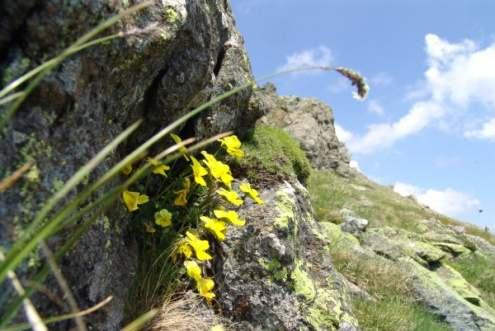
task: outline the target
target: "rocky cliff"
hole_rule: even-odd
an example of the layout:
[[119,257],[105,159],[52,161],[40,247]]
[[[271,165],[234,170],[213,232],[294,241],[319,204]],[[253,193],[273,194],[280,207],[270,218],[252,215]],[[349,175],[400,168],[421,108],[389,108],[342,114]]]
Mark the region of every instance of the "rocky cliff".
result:
[[[193,313],[221,315],[225,327],[240,330],[495,330],[495,239],[489,234],[445,217],[370,181],[349,167],[349,154],[336,137],[332,110],[318,100],[278,96],[274,87],[268,85],[262,88],[248,89],[212,107],[179,130],[180,135],[202,137],[232,129],[242,138],[247,157],[232,168],[236,176],[250,181],[258,187],[265,205],[246,204],[237,211],[249,222],[245,228],[229,230],[228,238],[214,247],[216,259],[211,266],[215,276],[217,299],[213,306],[199,305]],[[253,81],[248,57],[231,11],[229,0],[162,0],[155,3],[138,14],[124,19],[112,28],[112,33],[122,32],[125,37],[83,51],[69,58],[43,81],[8,125],[0,142],[0,178],[4,178],[29,161],[35,165],[27,175],[0,196],[0,246],[7,251],[48,197],[81,166],[134,120],[142,117],[145,121],[136,135],[116,150],[87,181],[92,181],[144,140],[191,109],[232,88]],[[117,330],[127,319],[131,285],[136,281],[144,238],[134,234],[133,218],[119,205],[102,215],[61,263],[62,270],[80,307],[89,307],[111,294],[113,302],[85,320],[94,330]],[[127,2],[85,1],[7,1],[0,11],[0,68],[3,85],[57,53],[90,28],[124,8]],[[57,315],[64,311],[39,294],[32,299],[44,316]],[[44,262],[37,253],[17,271],[19,275],[26,278]],[[0,312],[13,293],[10,284],[0,284]],[[69,234],[62,232],[47,242],[55,251]],[[51,278],[46,285],[53,297],[62,297]],[[59,324],[58,329],[69,329],[71,324]],[[187,283],[178,275],[183,288]]]

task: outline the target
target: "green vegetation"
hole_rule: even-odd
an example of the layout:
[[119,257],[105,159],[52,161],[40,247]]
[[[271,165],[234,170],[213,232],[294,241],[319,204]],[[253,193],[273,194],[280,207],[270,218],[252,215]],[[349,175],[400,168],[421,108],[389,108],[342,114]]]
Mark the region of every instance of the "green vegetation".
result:
[[408,275],[392,265],[356,256],[341,246],[329,249],[336,267],[348,279],[369,293],[377,301],[375,302],[358,299],[353,300],[353,311],[363,330],[378,330],[382,331],[413,330],[431,330],[438,331],[450,329],[424,307],[414,301],[408,281]]
[[308,187],[313,198],[312,202],[319,220],[336,222],[340,221],[340,209],[345,208],[350,209],[358,216],[368,219],[371,227],[393,226],[414,232],[420,232],[419,221],[423,219],[434,218],[440,216],[430,210],[421,206],[411,199],[399,196],[388,187],[378,185],[368,181],[365,177],[345,178],[333,172],[327,171],[314,171],[308,180]]
[[427,209],[423,208],[411,199],[400,197],[389,188],[372,183],[363,177],[349,178],[344,178],[333,172],[327,171],[314,171],[308,181],[308,185],[317,215],[321,221],[325,221],[340,222],[340,210],[344,208],[352,210],[357,216],[365,218],[370,221],[370,227],[385,226],[391,226],[401,228],[415,232],[419,232],[418,226],[421,219],[433,217],[432,213]]
[[495,308],[495,261],[490,259],[485,256],[477,253],[466,255],[462,255],[447,262],[460,273],[468,282],[479,290],[483,299],[493,308]]
[[246,173],[247,177],[255,181],[268,181],[270,178],[277,179],[281,177],[296,177],[304,183],[310,172],[311,166],[305,154],[301,149],[299,143],[282,129],[262,125],[256,127],[251,133],[244,145],[246,156],[240,163],[241,167]]
[[426,219],[437,219],[443,224],[464,226],[466,233],[480,236],[495,245],[495,237],[489,233],[469,224],[462,223],[437,213],[430,209],[419,204],[412,198],[403,197],[394,192],[390,187],[379,185],[370,181],[363,176],[345,178],[331,171],[313,171],[308,179],[308,188],[310,192],[314,209],[319,220],[340,223],[341,219],[340,210],[344,208],[350,209],[358,216],[369,220],[371,227],[391,226],[417,233],[425,232],[419,221]]
[[[340,224],[343,220],[341,210],[347,208],[358,216],[368,219],[370,228],[392,227],[422,234],[429,230],[420,222],[425,219],[437,219],[443,224],[464,226],[467,233],[479,235],[493,243],[495,239],[490,234],[475,227],[461,223],[439,214],[419,204],[412,198],[401,197],[390,188],[376,184],[359,175],[353,177],[345,178],[331,171],[312,171],[307,183],[313,206],[319,221],[328,223],[322,223],[332,243],[329,247],[336,269],[352,282],[367,291],[377,302],[372,302],[360,299],[353,299],[353,311],[363,330],[448,330],[448,326],[413,299],[412,290],[407,274],[391,264],[375,259],[369,259],[359,254],[359,240],[352,235],[341,232],[340,228],[330,223]],[[472,285],[479,290],[483,299],[492,307],[495,303],[495,263],[479,253],[464,254],[447,262],[456,270]]]

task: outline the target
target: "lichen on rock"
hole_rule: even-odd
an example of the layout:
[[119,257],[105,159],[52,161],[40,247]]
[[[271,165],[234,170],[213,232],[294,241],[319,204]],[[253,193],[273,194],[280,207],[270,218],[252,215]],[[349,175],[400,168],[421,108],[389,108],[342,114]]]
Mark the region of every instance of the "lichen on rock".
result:
[[[297,182],[286,182],[264,190],[261,194],[265,202],[265,206],[247,205],[239,211],[247,221],[247,226],[243,229],[235,229],[221,246],[224,256],[222,264],[218,266],[217,274],[222,281],[218,286],[222,295],[219,301],[226,315],[237,321],[242,322],[246,329],[327,330],[337,330],[345,324],[357,328],[357,322],[353,318],[347,295],[331,264],[326,248],[327,243],[316,222],[308,211],[311,207],[308,203],[306,190]],[[275,222],[282,215],[283,222]]]

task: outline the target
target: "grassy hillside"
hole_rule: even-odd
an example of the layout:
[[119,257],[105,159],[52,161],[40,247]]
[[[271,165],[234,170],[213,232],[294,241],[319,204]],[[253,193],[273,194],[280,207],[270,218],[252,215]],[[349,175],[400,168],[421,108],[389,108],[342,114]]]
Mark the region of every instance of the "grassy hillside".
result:
[[481,237],[495,245],[495,236],[473,225],[460,222],[435,212],[427,207],[419,204],[412,198],[403,197],[393,191],[390,187],[379,185],[360,175],[349,178],[342,177],[331,171],[314,171],[307,184],[312,196],[312,202],[316,213],[320,220],[341,223],[340,209],[347,208],[351,210],[358,216],[370,220],[370,227],[392,226],[420,234],[424,230],[418,221],[433,218],[446,225],[459,225],[465,228],[466,233]]
[[[404,245],[423,245],[427,247],[444,249],[450,245],[439,241],[449,241],[453,226],[462,226],[465,230],[464,238],[475,235],[483,238],[491,244],[495,244],[495,236],[472,225],[462,223],[433,211],[410,198],[405,198],[397,194],[389,187],[379,185],[360,175],[344,178],[331,171],[313,171],[307,182],[314,209],[318,219],[327,229],[331,229],[333,242],[330,251],[336,268],[350,281],[369,294],[371,302],[358,297],[353,299],[353,310],[363,330],[450,330],[450,326],[441,320],[442,316],[431,314],[415,295],[411,279],[413,275],[398,264],[383,258],[371,258],[363,243],[364,239],[341,231],[338,225],[344,222],[343,209],[350,211],[357,217],[364,218],[370,222],[366,232],[374,231],[378,233],[383,229],[396,229],[412,240]],[[495,307],[495,257],[491,257],[481,252],[468,240],[464,240],[463,245],[451,246],[456,249],[449,254],[441,250],[434,250],[436,254],[444,254],[428,267],[432,274],[438,269],[452,267],[455,271],[456,282],[465,283],[464,287],[479,294],[480,300],[485,301],[477,305],[491,311],[488,306]],[[438,280],[443,284],[451,285],[454,290],[465,298],[469,296],[453,285],[454,280]],[[430,227],[425,220],[436,220],[437,228]],[[402,255],[399,260],[404,259]]]

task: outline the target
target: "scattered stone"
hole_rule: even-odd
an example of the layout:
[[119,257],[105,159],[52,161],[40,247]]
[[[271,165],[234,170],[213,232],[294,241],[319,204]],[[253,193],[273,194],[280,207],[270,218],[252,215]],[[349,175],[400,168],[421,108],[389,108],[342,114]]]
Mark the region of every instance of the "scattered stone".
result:
[[369,221],[363,218],[359,218],[352,215],[351,215],[345,214],[347,215],[343,215],[344,221],[340,226],[343,231],[346,232],[353,234],[358,234],[365,231],[368,226],[369,222]]

